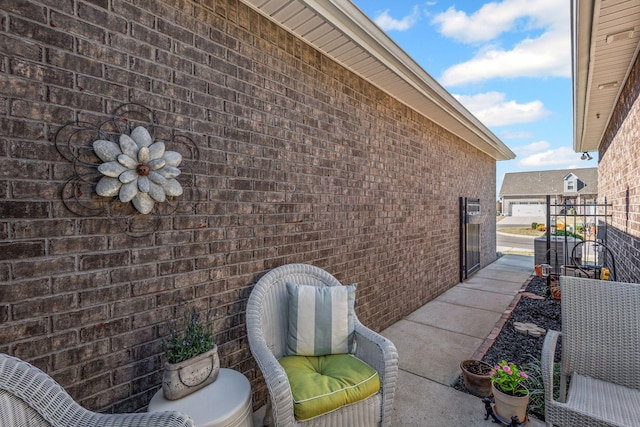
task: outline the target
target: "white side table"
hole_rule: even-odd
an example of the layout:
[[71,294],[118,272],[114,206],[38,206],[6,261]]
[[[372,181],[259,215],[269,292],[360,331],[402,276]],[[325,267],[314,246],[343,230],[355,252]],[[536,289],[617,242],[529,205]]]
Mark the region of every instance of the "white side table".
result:
[[232,369],[221,368],[216,380],[208,386],[180,399],[172,401],[165,399],[161,388],[154,396],[148,404],[148,412],[169,411],[178,411],[190,416],[197,427],[253,427],[253,414],[250,383],[244,375]]

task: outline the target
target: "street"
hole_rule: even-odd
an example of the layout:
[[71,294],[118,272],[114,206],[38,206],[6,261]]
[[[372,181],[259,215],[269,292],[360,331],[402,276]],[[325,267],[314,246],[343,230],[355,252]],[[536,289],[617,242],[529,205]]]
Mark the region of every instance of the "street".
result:
[[501,233],[498,229],[496,239],[497,251],[505,253],[512,252],[522,253],[525,252],[533,254],[534,252],[534,237],[528,236],[523,236]]

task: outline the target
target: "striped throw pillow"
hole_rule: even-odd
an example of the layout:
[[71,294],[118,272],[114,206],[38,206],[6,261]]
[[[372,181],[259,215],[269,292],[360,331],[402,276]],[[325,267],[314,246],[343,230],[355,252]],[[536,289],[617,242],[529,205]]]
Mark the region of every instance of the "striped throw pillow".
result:
[[350,353],[354,351],[355,325],[354,321],[355,317],[354,308],[356,284],[345,286],[331,286],[323,287],[286,283],[289,300],[287,350],[286,355],[317,356],[333,354]]

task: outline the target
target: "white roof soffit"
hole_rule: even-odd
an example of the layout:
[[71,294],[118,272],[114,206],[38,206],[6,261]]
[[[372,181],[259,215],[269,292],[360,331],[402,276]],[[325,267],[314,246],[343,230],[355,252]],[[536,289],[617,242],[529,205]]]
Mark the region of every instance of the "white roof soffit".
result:
[[640,0],[572,0],[573,97],[574,119],[574,138],[573,147],[576,152],[595,151],[599,148],[623,87],[633,66],[640,47]]
[[241,0],[263,15],[312,46],[397,99],[436,123],[497,160],[507,160],[515,158],[515,154],[496,136],[440,85],[349,0]]

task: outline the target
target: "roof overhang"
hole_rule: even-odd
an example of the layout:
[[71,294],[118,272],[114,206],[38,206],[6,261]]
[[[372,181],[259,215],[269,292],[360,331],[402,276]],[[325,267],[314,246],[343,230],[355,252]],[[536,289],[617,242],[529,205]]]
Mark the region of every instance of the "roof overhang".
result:
[[515,158],[515,154],[496,136],[445,89],[440,85],[359,9],[348,0],[241,0],[277,24],[398,100],[497,160],[507,160]]
[[596,151],[601,143],[623,88],[638,54],[640,46],[640,0],[572,0],[572,39],[573,75],[574,140],[573,147],[576,152]]

